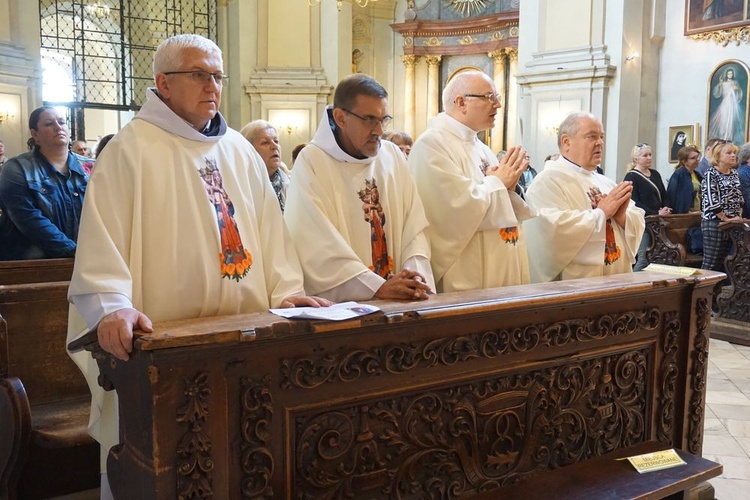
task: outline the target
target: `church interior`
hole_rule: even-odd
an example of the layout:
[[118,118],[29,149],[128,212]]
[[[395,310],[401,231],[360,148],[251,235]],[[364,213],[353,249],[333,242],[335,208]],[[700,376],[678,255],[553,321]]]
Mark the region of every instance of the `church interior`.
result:
[[[713,91],[730,68],[743,91],[738,98],[742,119],[734,125],[732,140],[739,146],[750,140],[750,5],[749,1],[645,0],[9,0],[0,0],[0,137],[8,159],[27,150],[29,112],[42,105],[56,106],[67,116],[72,139],[83,140],[92,152],[105,135],[114,134],[136,115],[153,80],[151,57],[160,40],[177,33],[198,33],[214,40],[222,50],[225,76],[220,111],[235,130],[256,119],[268,120],[278,131],[283,161],[293,172],[292,149],[311,140],[338,81],[355,72],[371,75],[388,90],[388,110],[393,119],[389,129],[405,132],[416,140],[443,107],[440,93],[453,76],[467,70],[479,70],[492,78],[502,105],[493,126],[478,135],[496,153],[519,144],[526,148],[534,169],[542,172],[546,156],[558,152],[557,135],[561,121],[571,112],[588,111],[602,121],[606,138],[601,167],[605,176],[619,183],[625,176],[635,144],[652,145],[654,167],[666,181],[676,169],[674,146],[680,133],[701,152],[712,132],[712,118],[721,100]],[[750,346],[712,338],[707,348],[705,409],[700,431],[663,429],[675,443],[700,434],[702,457],[724,465],[722,474],[709,480],[719,500],[745,499],[750,485]],[[673,309],[693,324],[691,339],[700,335],[701,290],[660,302],[664,319]],[[663,350],[642,365],[654,378],[672,355],[656,336],[642,336],[638,349],[654,344]],[[680,360],[692,348],[684,344],[674,356],[679,383],[698,361]],[[674,410],[674,426],[688,429],[691,404],[685,394],[683,410]],[[407,495],[362,496],[343,488],[330,498],[420,498]],[[449,485],[433,498],[453,498],[471,490]],[[98,488],[56,497],[76,500],[99,497]],[[495,406],[512,403],[496,399],[477,409],[477,422]],[[445,378],[469,381],[469,376],[445,366]],[[633,295],[620,298],[634,310],[647,307]],[[545,311],[545,321],[565,321],[564,315]],[[492,371],[488,363],[471,369],[472,376]],[[298,433],[311,429],[302,424],[304,404],[299,405]],[[619,363],[612,341],[595,348],[613,350],[610,357]],[[533,369],[545,370],[545,357],[540,354]],[[220,472],[212,477],[215,484],[230,481]],[[656,401],[648,404],[667,412],[668,404]],[[463,318],[459,310],[447,314],[454,322]],[[653,424],[658,429],[655,408],[648,407]],[[576,357],[581,352],[571,349],[557,354]],[[217,447],[245,446],[231,441]],[[505,315],[498,304],[491,314]],[[296,480],[289,471],[284,484]],[[478,450],[460,450],[469,457]],[[474,317],[476,328],[487,326]],[[425,384],[415,376],[409,383]],[[275,497],[267,491],[258,499]],[[320,402],[304,400],[311,408]],[[750,339],[750,325],[742,333]],[[416,328],[415,338],[425,333]]]

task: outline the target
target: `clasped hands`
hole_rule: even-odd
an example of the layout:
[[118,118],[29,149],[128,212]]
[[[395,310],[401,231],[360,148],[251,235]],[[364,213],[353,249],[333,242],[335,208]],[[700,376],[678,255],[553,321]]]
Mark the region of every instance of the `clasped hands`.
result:
[[632,182],[628,181],[623,181],[616,186],[608,193],[600,198],[596,207],[603,211],[607,220],[614,219],[621,227],[625,228],[626,214],[632,194]]
[[420,273],[406,269],[404,269],[396,274],[388,277],[375,294],[377,299],[427,300],[428,294],[432,292],[425,279]]
[[499,165],[487,169],[486,175],[491,175],[497,177],[505,186],[510,191],[514,190],[521,176],[529,164],[529,158],[526,150],[519,146],[512,146],[501,159]]

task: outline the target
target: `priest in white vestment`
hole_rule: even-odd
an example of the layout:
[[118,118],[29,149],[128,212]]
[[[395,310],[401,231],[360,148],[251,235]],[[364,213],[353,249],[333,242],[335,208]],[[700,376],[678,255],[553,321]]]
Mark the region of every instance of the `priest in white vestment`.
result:
[[429,262],[430,250],[425,231],[427,224],[423,208],[404,156],[395,144],[382,140],[383,127],[391,118],[387,113],[387,92],[377,81],[365,75],[355,74],[341,81],[334,94],[334,104],[326,109],[314,138],[300,153],[294,165],[294,181],[288,190],[285,217],[301,261],[307,291],[335,301],[366,300],[373,298],[423,300],[435,287]]
[[645,225],[644,212],[631,201],[632,183],[627,181],[618,184],[595,170],[601,162],[604,140],[603,126],[599,120],[587,113],[574,113],[565,118],[559,129],[558,140],[561,155],[559,159],[546,162],[543,171],[537,176],[527,192],[528,203],[539,212],[539,216],[524,223],[527,236],[532,282],[541,282],[599,276],[631,272]]
[[534,215],[522,197],[523,191],[517,183],[528,163],[526,152],[520,147],[512,147],[499,163],[492,150],[477,137],[477,133],[493,127],[497,110],[502,107],[493,82],[487,75],[478,71],[468,71],[456,75],[442,92],[444,112],[433,118],[413,146],[408,161],[430,224],[427,231],[431,244],[433,271],[439,293],[528,283],[530,279],[525,239],[521,223]]
[[[223,81],[221,52],[213,42],[198,35],[176,35],[161,43],[154,56],[155,87],[147,91],[147,101],[133,120],[114,136],[98,161],[84,204],[75,264],[69,292],[71,307],[68,343],[96,325],[100,346],[121,360],[127,360],[132,349],[133,330],[153,331],[151,322],[262,311],[272,307],[331,305],[327,300],[304,296],[301,268],[262,160],[243,136],[228,127],[218,110]],[[119,442],[115,392],[104,392],[97,383],[98,367],[89,352],[71,355],[86,376],[92,393],[91,434],[101,443],[103,461],[111,447]],[[106,498],[107,481],[102,482],[102,495]]]

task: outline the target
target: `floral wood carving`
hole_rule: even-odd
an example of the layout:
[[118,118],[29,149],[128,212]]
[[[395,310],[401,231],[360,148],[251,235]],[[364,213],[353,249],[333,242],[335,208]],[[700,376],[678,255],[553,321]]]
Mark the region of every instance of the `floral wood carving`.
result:
[[452,365],[476,358],[492,358],[512,352],[528,352],[540,347],[561,346],[573,341],[583,342],[621,335],[629,335],[639,330],[654,330],[660,326],[660,312],[655,307],[638,311],[633,311],[615,315],[605,315],[593,318],[573,319],[550,324],[529,325],[508,329],[497,330],[408,344],[399,344],[327,355],[319,359],[300,358],[282,360],[282,387],[314,388],[326,382],[352,382],[366,376],[376,376],[386,373],[397,374],[420,368],[442,365]]
[[694,341],[694,350],[692,362],[692,370],[689,376],[690,386],[692,393],[690,397],[690,408],[688,420],[688,451],[697,455],[701,455],[703,436],[704,414],[705,402],[704,398],[706,386],[710,315],[710,301],[705,298],[701,298],[696,301],[696,335]]
[[724,229],[733,243],[734,252],[725,261],[726,269],[731,281],[732,286],[718,295],[716,299],[720,318],[750,322],[750,254],[748,250],[750,246],[750,231],[742,224],[733,224]]
[[293,486],[299,498],[454,498],[465,494],[493,489],[543,470],[556,468],[647,440],[648,375],[649,348],[643,348],[574,363],[413,394],[369,401],[354,406],[322,408],[294,414],[295,437]]
[[273,490],[270,483],[274,468],[274,463],[272,454],[268,447],[271,440],[270,428],[273,415],[272,398],[270,387],[270,376],[266,375],[262,380],[253,380],[243,377],[241,381],[241,433],[242,437],[241,452],[241,465],[244,476],[241,483],[241,491],[244,498],[273,498]]
[[212,485],[212,473],[214,466],[214,462],[211,456],[211,443],[209,438],[203,431],[202,425],[206,422],[209,412],[210,389],[208,382],[208,373],[203,372],[198,374],[193,380],[185,379],[185,401],[183,406],[179,408],[177,415],[177,422],[184,425],[187,429],[180,440],[177,449],[177,498],[182,499],[205,498],[213,496]]
[[656,414],[659,418],[657,425],[657,441],[673,446],[675,437],[675,407],[676,385],[679,373],[679,368],[677,362],[678,337],[681,330],[681,323],[675,312],[670,312],[664,314],[664,326],[662,334],[659,338],[661,343],[662,359],[659,372],[660,389],[658,399],[660,409]]
[[697,41],[712,41],[724,47],[726,47],[729,43],[733,43],[738,46],[742,43],[750,43],[750,29],[746,26],[729,29],[714,31],[692,35],[689,37]]
[[650,235],[652,243],[646,251],[647,262],[654,263],[679,266],[685,264],[686,254],[686,250],[683,245],[674,243],[669,238],[666,230],[668,222],[660,216],[651,216],[646,218],[646,228]]

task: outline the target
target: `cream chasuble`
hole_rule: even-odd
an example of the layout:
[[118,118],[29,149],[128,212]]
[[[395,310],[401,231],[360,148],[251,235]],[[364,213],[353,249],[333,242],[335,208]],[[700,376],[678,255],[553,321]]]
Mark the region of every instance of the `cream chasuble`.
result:
[[441,113],[430,121],[428,128],[413,145],[408,162],[430,223],[427,233],[431,243],[433,272],[440,292],[458,291],[529,283],[530,280],[525,237],[520,223],[534,214],[517,193],[508,191],[499,178],[484,175],[488,169],[498,165],[498,160],[489,148],[478,139],[474,131],[445,113]]
[[430,249],[424,230],[427,224],[422,205],[402,154],[397,146],[387,141],[382,141],[377,156],[372,158],[358,159],[347,154],[337,145],[329,120],[329,106],[312,142],[302,150],[294,165],[294,179],[288,192],[284,216],[301,261],[305,277],[305,289],[312,294],[323,293],[367,271],[373,272],[385,278],[388,272],[399,272],[410,257],[419,256],[429,259]]
[[594,209],[600,197],[616,186],[615,182],[603,175],[586,170],[561,157],[558,161],[547,161],[543,170],[533,181],[526,195],[529,204],[539,212],[539,217],[527,221],[523,224],[528,238],[530,267],[533,282],[541,282],[607,275],[631,272],[639,244],[645,227],[644,212],[631,201],[627,210],[625,228],[620,227],[614,220],[605,221],[603,211]]
[[[135,119],[126,125],[107,146],[94,170],[84,205],[74,270],[68,298],[98,294],[121,296],[154,321],[193,318],[262,311],[279,305],[285,297],[303,292],[301,270],[282,218],[278,201],[261,158],[239,132],[227,128],[220,114],[213,121],[222,125],[218,135],[206,136],[194,130],[170,110],[153,92],[149,91],[149,99]],[[103,391],[97,384],[98,368],[88,352],[72,355],[86,376],[93,395],[90,431],[106,450],[118,442],[114,393]],[[75,307],[71,307],[68,342],[79,336],[88,328]]]

